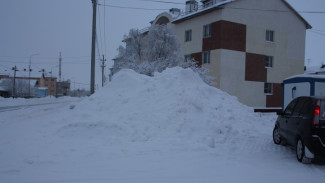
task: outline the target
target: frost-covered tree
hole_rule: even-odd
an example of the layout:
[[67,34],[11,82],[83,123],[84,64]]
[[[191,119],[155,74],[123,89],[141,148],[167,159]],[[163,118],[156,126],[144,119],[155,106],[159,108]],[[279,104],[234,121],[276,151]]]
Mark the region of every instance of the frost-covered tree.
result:
[[176,35],[172,31],[170,27],[166,25],[152,25],[149,30],[149,32],[145,34],[140,32],[139,30],[131,29],[128,35],[123,38],[126,44],[126,47],[120,46],[118,49],[118,55],[116,61],[114,65],[114,71],[117,72],[122,68],[126,68],[134,70],[139,73],[144,74],[149,76],[153,76],[154,72],[161,72],[167,68],[179,66],[185,68],[191,68],[201,76],[206,83],[212,84],[213,78],[207,75],[208,71],[206,68],[197,65],[197,62],[194,60],[184,60],[184,58],[180,56],[180,46],[177,39]]
[[[32,95],[36,94],[36,90],[38,90],[33,86],[31,86],[29,87],[29,82],[28,80],[20,79],[16,79],[15,82],[15,96],[18,97],[23,97],[28,96],[29,92],[29,89],[30,89],[31,96]],[[4,89],[6,89],[8,92],[9,90],[10,95],[13,95],[13,93],[14,79],[12,78],[8,79],[6,79],[1,83]]]
[[146,50],[147,56],[149,61],[164,60],[171,60],[178,56],[179,52],[179,46],[176,35],[172,33],[171,29],[168,26],[164,25],[153,25],[150,29],[150,30],[147,37],[148,37],[148,46],[149,46]]

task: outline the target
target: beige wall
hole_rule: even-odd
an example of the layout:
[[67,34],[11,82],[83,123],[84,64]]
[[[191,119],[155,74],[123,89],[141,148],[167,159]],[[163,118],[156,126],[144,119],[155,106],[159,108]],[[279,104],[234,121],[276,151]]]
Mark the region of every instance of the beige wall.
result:
[[[203,28],[203,26],[211,23],[214,22],[221,20],[221,11],[215,11],[208,14],[201,16],[196,17],[177,24],[174,24],[173,27],[178,38],[181,46],[181,54],[184,55],[200,52],[202,51]],[[185,31],[191,29],[192,31],[192,41],[188,42],[185,42]]]
[[[241,23],[247,25],[247,33],[246,52],[255,53],[272,56],[274,57],[273,68],[268,69],[268,82],[281,83],[283,79],[293,75],[304,73],[305,46],[306,30],[306,25],[280,0],[238,0],[226,6],[222,13],[222,18],[226,20]],[[267,29],[274,31],[274,42],[265,42],[265,33]],[[248,9],[273,10],[280,10],[286,12],[262,11],[258,11],[250,10]],[[239,7],[244,9],[232,9],[232,7]]]
[[[283,79],[293,75],[304,73],[305,46],[306,32],[306,24],[290,9],[280,0],[237,0],[226,5],[224,9],[211,12],[202,16],[198,16],[176,24],[170,24],[178,38],[181,48],[181,55],[186,55],[194,53],[202,52],[203,34],[203,27],[204,25],[223,20],[234,22],[246,25],[246,52],[256,54],[274,56],[273,67],[267,69],[267,82],[274,83],[282,83]],[[203,66],[209,68],[210,75],[215,77],[215,86],[233,95],[238,97],[239,101],[249,106],[258,107],[266,107],[266,96],[264,93],[264,82],[245,81],[245,71],[246,53],[222,49],[217,50],[211,50],[211,59],[210,64],[204,64]],[[267,42],[265,39],[266,30],[274,30],[274,42]],[[185,31],[192,29],[192,41],[185,43]],[[258,10],[280,10],[285,12],[267,11],[255,11]],[[165,16],[164,13],[159,16]]]

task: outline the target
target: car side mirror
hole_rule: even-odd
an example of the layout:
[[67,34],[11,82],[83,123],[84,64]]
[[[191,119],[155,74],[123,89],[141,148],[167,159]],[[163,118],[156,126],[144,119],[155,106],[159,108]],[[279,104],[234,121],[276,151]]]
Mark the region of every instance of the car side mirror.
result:
[[283,111],[277,111],[277,115],[282,116],[284,114]]

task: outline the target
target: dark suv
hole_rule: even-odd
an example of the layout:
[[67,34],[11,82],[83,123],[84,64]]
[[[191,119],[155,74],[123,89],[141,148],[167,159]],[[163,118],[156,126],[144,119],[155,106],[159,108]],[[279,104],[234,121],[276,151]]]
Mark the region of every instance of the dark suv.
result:
[[284,112],[278,113],[278,117],[273,131],[273,140],[275,144],[290,145],[296,149],[297,161],[305,163],[310,163],[314,158],[319,157],[325,157],[325,97],[298,97],[289,103]]

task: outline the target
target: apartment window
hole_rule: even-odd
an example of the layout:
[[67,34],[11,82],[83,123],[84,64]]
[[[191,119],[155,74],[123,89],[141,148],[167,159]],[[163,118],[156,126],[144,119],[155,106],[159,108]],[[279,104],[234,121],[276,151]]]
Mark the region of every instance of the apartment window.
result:
[[264,93],[267,94],[272,94],[273,92],[273,84],[271,83],[265,83],[264,86]]
[[206,38],[211,36],[211,24],[207,24],[209,25],[204,25],[203,30],[203,37]]
[[213,5],[213,0],[207,0],[202,2],[203,4],[204,9],[205,8]]
[[185,55],[184,58],[185,62],[190,61],[192,59],[191,56],[192,55]]
[[210,62],[210,51],[205,51],[204,53],[203,51],[203,57],[202,55],[203,59],[202,57],[203,63],[204,64],[209,64]]
[[266,30],[266,41],[274,42],[274,31],[270,30]]
[[273,66],[273,56],[265,56],[265,67],[268,68],[272,68]]
[[188,42],[192,40],[192,30],[189,30],[185,31],[185,42]]

